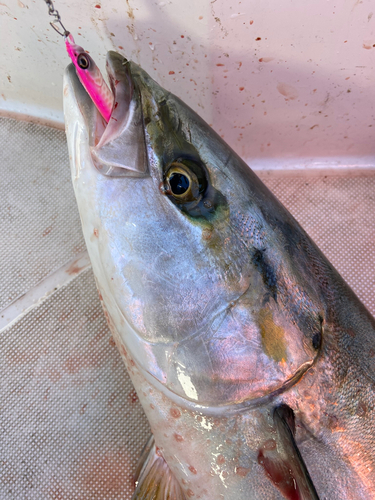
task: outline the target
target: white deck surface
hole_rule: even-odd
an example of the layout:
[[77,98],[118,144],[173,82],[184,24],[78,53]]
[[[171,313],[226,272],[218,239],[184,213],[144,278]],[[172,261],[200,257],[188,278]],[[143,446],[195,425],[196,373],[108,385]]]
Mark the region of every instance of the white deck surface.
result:
[[[85,253],[79,218],[71,185],[64,132],[37,125],[2,118],[0,122],[0,164],[2,181],[0,185],[1,254],[0,277],[0,368],[0,499],[131,499],[132,476],[138,456],[148,436],[148,425],[106,324],[97,295],[91,269]],[[263,172],[259,175],[299,221],[351,286],[370,311],[375,315],[375,170],[355,170],[349,171]]]

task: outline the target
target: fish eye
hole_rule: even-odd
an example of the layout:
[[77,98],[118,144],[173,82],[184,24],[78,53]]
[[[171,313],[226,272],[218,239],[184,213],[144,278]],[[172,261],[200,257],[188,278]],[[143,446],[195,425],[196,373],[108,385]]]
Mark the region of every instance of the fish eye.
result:
[[89,66],[89,61],[88,57],[84,54],[79,54],[78,58],[77,59],[78,66],[82,69],[87,69]]
[[195,173],[185,164],[179,162],[175,162],[170,165],[165,177],[165,182],[166,186],[165,192],[170,195],[178,202],[182,203],[194,201],[200,199],[199,184],[198,179]]
[[184,194],[189,189],[190,185],[190,179],[185,175],[184,174],[175,172],[170,175],[169,180],[169,184],[171,188],[172,194],[179,196]]

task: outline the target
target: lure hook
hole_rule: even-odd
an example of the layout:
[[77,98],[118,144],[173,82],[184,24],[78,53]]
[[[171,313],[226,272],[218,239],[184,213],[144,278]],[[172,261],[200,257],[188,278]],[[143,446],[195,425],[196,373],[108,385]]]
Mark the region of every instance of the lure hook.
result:
[[[55,18],[53,22],[50,22],[51,27],[61,36],[65,38],[71,33],[66,29],[62,23],[61,18],[59,13],[54,7],[52,0],[45,0],[46,5],[47,3],[48,9],[48,13]],[[56,24],[61,26],[57,27]],[[62,33],[61,31],[62,28]]]

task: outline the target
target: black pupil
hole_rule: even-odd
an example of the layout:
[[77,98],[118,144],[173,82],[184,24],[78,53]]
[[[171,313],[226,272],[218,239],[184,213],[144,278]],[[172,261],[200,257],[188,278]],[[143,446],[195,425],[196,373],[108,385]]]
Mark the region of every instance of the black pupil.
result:
[[170,176],[169,181],[170,186],[173,194],[177,195],[181,195],[185,193],[189,188],[189,179],[184,175],[179,173],[175,173]]
[[84,55],[80,55],[78,58],[78,65],[83,69],[87,69],[89,65],[88,60]]

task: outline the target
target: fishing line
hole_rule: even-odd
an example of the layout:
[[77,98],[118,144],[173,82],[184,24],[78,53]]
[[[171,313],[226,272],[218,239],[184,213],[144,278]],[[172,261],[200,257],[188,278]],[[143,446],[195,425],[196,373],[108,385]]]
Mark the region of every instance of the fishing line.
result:
[[111,117],[114,101],[113,95],[103,77],[99,69],[93,60],[83,48],[75,43],[74,39],[70,32],[66,29],[61,20],[61,16],[54,6],[52,0],[44,0],[48,8],[48,13],[55,19],[49,24],[57,33],[64,38],[67,52],[75,67],[78,78],[98,110],[108,124]]

